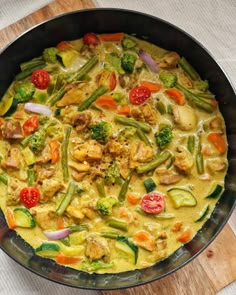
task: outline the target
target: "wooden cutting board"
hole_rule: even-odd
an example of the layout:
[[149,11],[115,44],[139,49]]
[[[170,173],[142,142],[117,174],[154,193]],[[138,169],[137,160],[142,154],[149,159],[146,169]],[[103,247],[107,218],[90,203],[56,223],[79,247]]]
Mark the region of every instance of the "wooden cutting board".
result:
[[[103,295],[149,295],[154,294],[183,295],[212,295],[230,283],[236,280],[236,237],[228,223],[212,244],[194,260],[173,274],[158,281],[135,288],[132,288],[119,291],[110,291],[94,292],[92,294]],[[91,0],[57,0],[14,24],[0,31],[0,50],[8,44],[23,32],[29,28],[47,19],[57,15],[75,10],[96,7]],[[92,292],[88,291],[78,291],[78,294],[91,294]]]

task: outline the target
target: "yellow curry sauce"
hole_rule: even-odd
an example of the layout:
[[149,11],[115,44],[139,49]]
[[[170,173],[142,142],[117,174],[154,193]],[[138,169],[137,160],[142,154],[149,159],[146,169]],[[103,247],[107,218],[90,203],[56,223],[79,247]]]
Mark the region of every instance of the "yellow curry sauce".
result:
[[21,70],[0,102],[1,128],[0,154],[1,160],[1,195],[0,204],[9,226],[33,247],[37,255],[53,259],[58,263],[88,272],[113,273],[148,267],[170,255],[184,243],[189,242],[210,216],[219,197],[223,191],[225,174],[227,169],[227,146],[224,121],[207,81],[203,81],[184,57],[123,33],[97,35],[89,33],[79,40],[60,43],[55,47],[45,49],[41,56],[21,65]]

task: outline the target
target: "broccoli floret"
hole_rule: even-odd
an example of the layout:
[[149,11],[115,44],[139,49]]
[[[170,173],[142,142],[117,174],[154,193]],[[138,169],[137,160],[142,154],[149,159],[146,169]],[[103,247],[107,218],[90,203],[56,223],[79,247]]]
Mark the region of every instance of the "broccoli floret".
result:
[[113,52],[108,55],[108,64],[105,64],[105,68],[112,71],[113,69],[114,71],[114,69],[118,71],[118,73],[122,75],[126,73],[125,72],[122,68],[121,65],[121,59],[117,52]]
[[37,155],[42,151],[45,146],[46,140],[46,133],[43,128],[40,128],[40,129],[30,136],[29,142],[29,146],[32,151]]
[[173,137],[172,131],[170,127],[171,126],[164,126],[159,132],[155,133],[156,143],[160,149],[162,149],[166,148],[171,141],[172,141]]
[[105,174],[105,178],[104,180],[105,184],[109,185],[116,184],[114,183],[119,184],[120,184],[120,179],[121,181],[120,175],[120,171],[118,166],[115,162],[113,163],[106,169]]
[[159,73],[159,77],[160,79],[167,88],[171,88],[174,87],[177,81],[177,79],[176,75],[170,72],[166,71],[162,71]]
[[125,72],[128,73],[132,73],[134,69],[134,68],[137,58],[134,54],[126,53],[125,53],[122,58],[121,61],[121,65]]
[[51,63],[56,63],[57,59],[57,57],[58,49],[55,47],[52,47],[44,49],[43,54],[43,58],[46,62]]
[[100,215],[106,216],[107,215],[111,215],[112,213],[112,209],[115,204],[117,204],[117,200],[113,198],[109,197],[103,197],[105,198],[100,198],[97,202],[96,207]]
[[121,141],[121,142],[126,140],[130,138],[133,138],[136,133],[136,128],[132,127],[126,127],[120,131],[118,136],[118,140]]
[[82,269],[83,269],[90,272],[95,271],[99,269],[102,269],[111,268],[113,265],[112,261],[111,263],[107,263],[100,261],[93,261],[90,263],[89,261],[83,260],[82,263]]
[[111,126],[108,122],[102,121],[100,123],[93,125],[90,128],[90,135],[92,139],[94,139],[99,142],[99,143],[104,144],[106,143],[108,139],[111,134]]
[[133,40],[129,38],[125,37],[122,41],[122,47],[125,49],[132,49],[136,47],[137,45],[137,43]]
[[45,125],[47,122],[48,124],[48,122],[50,118],[48,116],[44,115],[40,115],[38,119],[39,119],[39,124],[41,125]]
[[195,88],[200,91],[203,92],[207,91],[209,86],[209,84],[207,80],[198,80],[200,81],[195,81],[194,84],[194,88]]
[[25,102],[29,101],[32,97],[35,91],[35,85],[29,81],[25,81],[27,82],[20,83],[16,88],[15,98],[19,101],[17,102]]

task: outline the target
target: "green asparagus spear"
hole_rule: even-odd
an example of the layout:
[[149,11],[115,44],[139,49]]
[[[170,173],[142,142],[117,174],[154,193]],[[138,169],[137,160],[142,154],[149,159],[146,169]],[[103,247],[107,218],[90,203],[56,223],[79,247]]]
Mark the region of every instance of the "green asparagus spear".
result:
[[140,129],[144,132],[149,133],[151,131],[151,127],[147,124],[145,123],[139,122],[133,119],[124,117],[125,116],[118,116],[118,115],[114,117],[114,120],[118,123],[123,124],[121,125],[126,125],[134,127],[138,129]]
[[106,86],[100,86],[96,91],[92,93],[92,94],[89,98],[82,102],[78,108],[79,111],[82,111],[88,108],[98,97],[102,95],[109,90],[108,89]]

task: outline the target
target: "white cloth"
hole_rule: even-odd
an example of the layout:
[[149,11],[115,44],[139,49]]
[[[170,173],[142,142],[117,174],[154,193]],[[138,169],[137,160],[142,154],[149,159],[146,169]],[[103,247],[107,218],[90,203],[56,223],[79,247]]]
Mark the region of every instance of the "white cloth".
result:
[[[228,75],[236,88],[236,1],[234,0],[168,0],[163,1],[159,0],[147,0],[143,1],[137,0],[95,0],[96,6],[105,7],[113,7],[130,9],[145,12],[161,18],[170,22],[183,29],[201,42],[212,54]],[[0,295],[42,295],[52,294],[61,295],[73,295],[77,294],[84,295],[94,295],[99,294],[96,292],[79,290],[62,286],[45,280],[26,270],[17,264],[0,250]],[[0,29],[12,23],[29,14],[50,2],[49,0],[0,0]],[[219,292],[219,295],[231,295],[236,294],[236,284],[232,284]],[[230,220],[231,225],[236,231],[236,218],[235,213]]]
[[17,21],[26,16],[39,9],[53,1],[54,0],[0,0],[0,30],[9,25]]

